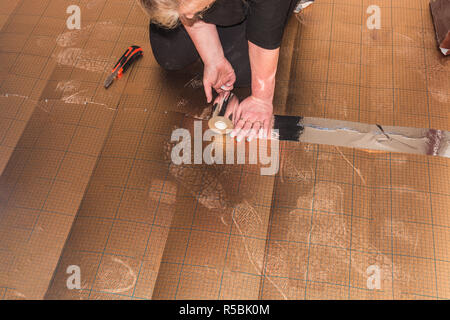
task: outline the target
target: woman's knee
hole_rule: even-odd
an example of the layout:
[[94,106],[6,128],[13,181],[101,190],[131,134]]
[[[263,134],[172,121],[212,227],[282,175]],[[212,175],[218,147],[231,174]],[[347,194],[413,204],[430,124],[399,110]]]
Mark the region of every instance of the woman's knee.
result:
[[187,67],[190,63],[179,63],[181,62],[177,60],[179,59],[162,58],[157,55],[154,55],[155,57],[156,62],[164,69],[168,71],[176,71],[181,70]]
[[199,56],[195,47],[184,28],[180,27],[173,29],[165,29],[151,23],[149,27],[150,38],[150,42],[155,59],[160,66],[166,70],[174,71],[183,69],[197,60]]

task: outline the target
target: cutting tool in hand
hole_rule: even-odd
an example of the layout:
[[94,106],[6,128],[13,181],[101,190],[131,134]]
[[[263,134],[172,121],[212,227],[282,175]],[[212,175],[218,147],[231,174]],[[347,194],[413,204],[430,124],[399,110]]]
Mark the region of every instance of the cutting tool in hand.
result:
[[213,109],[213,113],[211,118],[208,123],[209,128],[213,131],[219,134],[228,134],[234,127],[232,121],[227,117],[225,115],[229,103],[234,97],[233,93],[229,92],[225,96],[221,103],[214,104]]

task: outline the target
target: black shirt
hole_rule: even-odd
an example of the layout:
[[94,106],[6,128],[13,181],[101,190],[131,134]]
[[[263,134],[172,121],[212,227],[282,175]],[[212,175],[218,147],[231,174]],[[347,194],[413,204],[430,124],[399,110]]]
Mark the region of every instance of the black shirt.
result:
[[246,28],[247,40],[265,49],[275,49],[280,46],[287,19],[294,8],[297,0],[216,0],[212,6],[203,14],[203,21],[221,26],[230,26],[238,24],[246,20]]

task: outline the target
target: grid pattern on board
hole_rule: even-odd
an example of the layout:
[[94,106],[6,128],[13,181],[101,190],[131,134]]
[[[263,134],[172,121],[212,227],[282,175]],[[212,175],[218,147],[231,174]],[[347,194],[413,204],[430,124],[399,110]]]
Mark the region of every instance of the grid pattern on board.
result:
[[[397,299],[450,298],[448,241],[450,236],[449,159],[290,143],[282,144],[280,173],[273,177],[261,176],[256,166],[189,166],[178,168],[167,162],[167,146],[172,128],[190,125],[185,113],[195,113],[205,106],[202,89],[195,85],[198,74],[195,68],[177,73],[174,77],[159,70],[149,48],[147,20],[134,1],[43,1],[39,2],[23,0],[3,13],[0,43],[15,39],[12,46],[1,46],[7,72],[0,80],[4,128],[9,128],[1,145],[9,150],[1,155],[5,168],[1,177],[2,201],[0,227],[1,259],[0,297],[7,299],[37,297],[91,299],[181,299],[185,298],[226,299],[353,299],[380,298]],[[306,10],[300,25],[292,18],[287,31],[278,78],[276,105],[277,113],[324,117],[382,124],[449,129],[448,113],[450,85],[448,78],[449,64],[437,51],[426,0],[404,1],[321,0]],[[103,78],[131,41],[144,47],[145,57],[107,91],[102,88]],[[65,8],[70,4],[78,3],[86,14],[82,31],[65,31]],[[369,31],[365,28],[366,10],[371,3],[381,6],[382,29]],[[66,290],[67,266],[78,265],[82,271],[82,290]],[[381,289],[367,289],[367,268],[374,265],[381,270]]]

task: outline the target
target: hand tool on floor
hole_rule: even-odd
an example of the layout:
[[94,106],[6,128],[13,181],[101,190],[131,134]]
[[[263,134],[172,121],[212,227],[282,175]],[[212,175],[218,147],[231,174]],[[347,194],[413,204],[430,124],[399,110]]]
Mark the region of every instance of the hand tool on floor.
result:
[[107,78],[104,83],[105,88],[109,88],[109,87],[116,78],[120,79],[122,76],[131,65],[135,61],[142,57],[143,51],[141,47],[137,46],[130,46],[118,61],[114,67],[111,73]]

